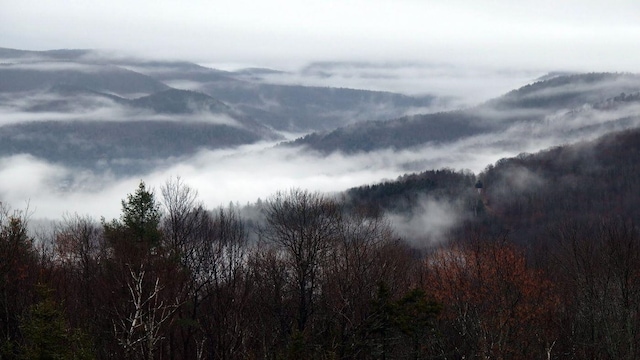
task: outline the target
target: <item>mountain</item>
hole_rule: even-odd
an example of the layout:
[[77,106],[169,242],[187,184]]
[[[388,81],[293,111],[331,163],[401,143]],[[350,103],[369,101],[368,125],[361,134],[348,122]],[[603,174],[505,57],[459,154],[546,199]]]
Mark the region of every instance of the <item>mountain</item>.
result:
[[255,119],[263,125],[280,131],[299,132],[324,131],[354,123],[390,119],[410,113],[427,112],[434,107],[441,107],[447,102],[432,95],[410,96],[388,92],[340,88],[287,85],[268,83],[263,76],[284,73],[273,69],[245,69],[231,72],[214,69],[185,61],[163,61],[134,58],[92,50],[70,50],[32,51],[0,48],[0,101],[12,94],[22,95],[26,93],[46,91],[52,87],[70,86],[129,99],[135,99],[173,89],[191,90],[208,95],[233,109],[237,113]]
[[86,56],[91,55],[95,51],[84,49],[63,49],[42,51],[22,50],[18,49],[2,48],[0,46],[0,59],[5,59],[2,61],[29,60],[78,60]]
[[455,204],[458,211],[463,212],[473,212],[474,200],[477,196],[474,186],[477,180],[476,175],[470,172],[460,171],[449,169],[440,169],[438,170],[429,170],[418,173],[405,174],[396,179],[369,185],[364,185],[350,189],[344,192],[344,197],[348,207],[358,209],[366,213],[375,215],[387,213],[410,213],[415,211],[425,199]]
[[205,94],[192,91],[174,89],[170,89],[132,100],[132,106],[150,109],[158,113],[182,114],[187,113],[193,113],[205,111],[212,112],[227,112],[231,109],[223,103]]
[[[448,143],[486,134],[507,132],[520,127],[526,127],[527,134],[541,138],[560,133],[599,134],[616,129],[637,125],[637,101],[620,101],[620,94],[640,92],[640,76],[631,74],[619,74],[601,73],[559,76],[523,87],[480,105],[462,110],[402,117],[394,120],[355,124],[324,133],[313,133],[290,143],[294,146],[303,146],[326,153],[341,151],[346,153],[365,152],[389,148],[396,149],[405,149],[424,145]],[[616,108],[604,106],[616,103]],[[575,114],[580,114],[579,120]]]
[[640,127],[611,133],[590,141],[584,141],[569,145],[550,148],[535,154],[523,154],[517,157],[502,159],[478,175],[484,186],[483,201],[486,215],[485,220],[490,222],[494,228],[508,229],[512,237],[521,243],[532,243],[544,241],[548,230],[572,223],[587,229],[601,219],[618,219],[638,221],[640,217],[637,201],[640,197],[640,183],[637,176],[640,171]]
[[112,121],[44,121],[5,125],[0,132],[0,154],[4,156],[24,153],[59,164],[87,169],[114,172],[120,174],[140,174],[150,171],[159,165],[168,164],[181,157],[191,155],[202,149],[214,149],[237,146],[264,140],[259,135],[232,125],[212,125],[202,122],[180,122],[168,120],[135,120],[119,123]]
[[72,85],[56,85],[48,91],[32,94],[21,113],[35,118],[29,121],[9,123],[0,127],[0,157],[26,153],[51,162],[83,168],[113,171],[124,174],[139,173],[150,170],[160,161],[190,155],[202,149],[220,149],[268,140],[272,141],[282,139],[280,135],[245,115],[236,113],[233,109],[207,95],[191,91],[170,89],[132,100]]
[[278,130],[293,131],[324,131],[347,125],[372,121],[381,121],[391,119],[410,112],[422,111],[436,105],[438,100],[433,96],[414,97],[395,93],[341,88],[331,88],[288,85],[260,84],[235,81],[231,83],[223,81],[203,84],[202,91],[227,103],[236,107],[250,116],[264,118],[267,124]]
[[[640,196],[640,181],[637,175],[640,171],[640,127],[627,130],[612,132],[592,140],[554,147],[532,154],[523,153],[516,157],[504,158],[489,166],[478,174],[448,169],[433,170],[403,175],[394,180],[351,188],[343,194],[348,206],[370,214],[401,215],[408,218],[421,216],[425,218],[438,218],[441,207],[447,208],[447,216],[456,220],[449,229],[451,235],[480,230],[496,237],[507,236],[510,240],[527,248],[534,248],[548,245],[550,231],[567,226],[588,229],[606,219],[639,222],[640,216],[637,200]],[[424,203],[439,204],[429,209],[422,208]],[[414,243],[421,240],[409,236],[408,240]]]
[[148,94],[168,89],[169,87],[163,83],[150,77],[127,69],[112,65],[91,64],[65,61],[43,61],[12,63],[6,63],[0,64],[0,93],[11,93],[35,91],[40,91],[61,84],[88,88],[96,91],[112,93],[122,96],[141,94]]
[[389,92],[342,88],[275,84],[267,82],[262,76],[272,74],[283,74],[279,71],[270,69],[241,69],[233,73],[182,62],[150,62],[138,61],[126,67],[175,87],[195,90],[209,95],[277,130],[297,132],[324,131],[354,123],[393,119],[408,113],[425,112],[431,108],[446,106],[446,100],[431,95],[411,96]]

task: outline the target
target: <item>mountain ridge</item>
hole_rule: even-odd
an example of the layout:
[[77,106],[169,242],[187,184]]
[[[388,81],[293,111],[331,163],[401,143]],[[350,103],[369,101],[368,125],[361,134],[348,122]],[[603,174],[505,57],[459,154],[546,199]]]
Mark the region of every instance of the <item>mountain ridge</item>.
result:
[[385,149],[404,149],[431,143],[437,144],[455,141],[492,132],[503,131],[517,125],[532,126],[544,132],[545,122],[555,116],[569,114],[585,107],[606,102],[625,92],[636,92],[640,90],[640,76],[632,74],[591,73],[587,74],[560,76],[527,85],[479,105],[461,110],[403,117],[383,122],[379,121],[353,125],[322,133],[314,133],[287,143],[288,146],[302,146],[327,154],[334,152],[354,153]]

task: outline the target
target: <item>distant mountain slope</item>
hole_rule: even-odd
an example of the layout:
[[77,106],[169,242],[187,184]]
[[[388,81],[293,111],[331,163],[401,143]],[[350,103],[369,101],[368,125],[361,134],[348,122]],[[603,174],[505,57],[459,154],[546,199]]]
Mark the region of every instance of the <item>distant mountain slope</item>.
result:
[[0,48],[0,59],[7,59],[11,60],[16,59],[41,60],[47,59],[52,60],[77,60],[94,52],[95,51],[84,49],[64,49],[41,51],[24,50],[5,48]]
[[176,87],[184,86],[207,94],[278,130],[302,132],[306,131],[327,130],[358,122],[393,119],[408,113],[424,112],[435,106],[442,106],[445,100],[430,95],[418,96],[409,96],[396,93],[355,89],[272,84],[266,83],[258,75],[280,73],[276,70],[266,69],[246,69],[235,72],[228,72],[185,63],[155,62],[139,62],[130,66],[135,70]]
[[392,121],[357,124],[324,133],[315,133],[294,141],[291,145],[304,146],[327,153],[338,151],[350,153],[388,148],[403,149],[425,144],[451,142],[478,135],[506,131],[515,126],[528,126],[532,135],[546,135],[550,132],[587,132],[610,131],[613,122],[623,120],[617,124],[623,127],[634,126],[635,122],[623,123],[629,116],[640,115],[635,103],[629,101],[624,104],[624,110],[620,106],[614,111],[598,105],[604,103],[614,101],[622,93],[631,93],[640,91],[640,76],[629,74],[583,74],[557,77],[526,86],[478,106],[458,111],[403,117]]
[[[542,246],[549,241],[549,233],[560,228],[586,230],[598,225],[604,219],[636,223],[640,222],[640,210],[638,204],[640,190],[640,128],[608,133],[594,140],[550,148],[536,153],[501,159],[478,174],[448,169],[432,170],[404,175],[396,179],[349,189],[343,193],[347,205],[369,214],[413,217],[420,216],[428,219],[440,216],[438,205],[425,209],[423,203],[430,202],[446,206],[450,217],[457,219],[449,229],[452,233],[482,231],[497,237],[506,236],[530,249]],[[481,180],[481,193],[477,192],[476,180]],[[417,234],[428,230],[418,229]],[[408,237],[410,241],[421,240]]]
[[[131,100],[81,87],[69,85],[56,85],[47,91],[31,93],[27,96],[13,97],[5,95],[0,103],[14,104],[14,108],[0,109],[10,115],[12,110],[28,121],[12,122],[0,126],[0,156],[30,154],[39,158],[61,164],[97,170],[107,170],[131,174],[150,170],[159,161],[191,155],[201,149],[220,149],[263,141],[280,140],[281,136],[247,116],[237,113],[223,103],[201,93],[172,89]],[[15,109],[15,103],[23,104],[21,108]]]
[[229,112],[231,109],[222,102],[204,94],[193,91],[170,89],[135,99],[131,102],[133,106],[150,109],[158,113],[180,114],[202,112]]
[[586,74],[573,74],[553,77],[547,80],[539,81],[509,92],[503,96],[488,102],[485,106],[491,106],[497,109],[526,109],[539,108],[547,110],[568,109],[605,100],[616,96],[624,92],[636,92],[640,90],[640,75],[624,73],[590,73]]
[[371,121],[392,119],[407,113],[424,112],[436,104],[437,100],[434,96],[413,97],[395,93],[341,88],[329,88],[286,85],[258,84],[242,82],[214,82],[203,85],[203,91],[210,95],[237,107],[249,115],[257,118],[266,112],[274,115],[266,118],[269,125],[277,129],[291,131],[328,130],[347,125]]
[[[61,114],[68,113],[84,112],[100,108],[116,106],[116,105],[129,106],[129,100],[115,95],[95,91],[84,87],[62,84],[57,84],[44,91],[27,94],[4,94],[4,96],[0,96],[0,105],[10,105],[14,102],[20,104],[24,103],[20,109],[25,112],[52,112]],[[16,96],[24,101],[20,102],[16,101]]]
[[406,174],[395,179],[376,184],[364,185],[348,190],[344,193],[347,205],[373,214],[390,213],[411,213],[418,207],[420,202],[427,199],[451,203],[459,203],[458,211],[470,211],[470,205],[475,203],[468,200],[476,198],[476,191],[474,187],[477,179],[474,173],[458,171],[448,169],[441,169],[439,170],[429,170],[419,173]]
[[109,65],[96,65],[62,62],[35,62],[33,63],[9,64],[0,64],[0,92],[23,92],[43,90],[61,84],[82,87],[102,92],[114,93],[124,97],[133,94],[148,94],[168,89],[168,86],[148,76],[118,67]]
[[237,146],[263,140],[259,135],[235,126],[225,125],[213,125],[201,122],[153,121],[134,120],[125,122],[101,121],[44,121],[5,125],[0,128],[0,156],[20,154],[27,154],[59,164],[95,170],[105,170],[123,174],[139,174],[151,170],[158,165],[160,161],[191,155],[201,149],[207,148],[212,149]]
[[[116,94],[125,97],[136,97],[142,94],[153,94],[171,87],[205,93],[256,120],[277,130],[297,132],[324,131],[359,122],[393,119],[411,113],[430,112],[430,108],[443,106],[445,100],[430,96],[408,96],[395,93],[352,89],[268,84],[254,74],[265,74],[265,69],[253,69],[235,72],[229,72],[209,68],[185,61],[157,61],[123,57],[91,50],[69,50],[29,51],[0,48],[0,92],[21,92],[39,90],[61,84],[84,87],[96,91]],[[277,70],[268,70],[270,74]]]
[[503,159],[492,165],[479,175],[484,185],[485,222],[489,222],[494,229],[507,229],[512,237],[520,242],[544,241],[550,230],[558,227],[579,225],[586,229],[596,224],[602,219],[611,219],[640,222],[640,209],[638,205],[640,192],[640,128],[611,133],[592,141],[552,148],[535,154],[523,154],[518,157]]

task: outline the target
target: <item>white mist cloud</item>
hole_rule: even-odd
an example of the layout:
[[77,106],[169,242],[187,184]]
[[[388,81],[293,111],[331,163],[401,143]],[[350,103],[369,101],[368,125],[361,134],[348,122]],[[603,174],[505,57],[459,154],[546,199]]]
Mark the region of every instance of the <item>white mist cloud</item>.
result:
[[[52,62],[54,61],[36,61],[30,62],[23,59],[9,59],[8,61],[0,58],[0,61],[9,62],[9,64],[4,64],[0,65],[0,69],[13,70],[28,70],[46,72],[71,71],[91,73],[101,72],[105,70],[104,66],[64,61]],[[15,61],[18,63],[10,63]]]
[[258,76],[263,82],[282,84],[295,84],[311,86],[345,87],[381,91],[389,91],[412,95],[432,95],[453,98],[451,104],[443,104],[441,109],[430,108],[422,113],[472,105],[503,94],[510,90],[529,83],[546,73],[542,70],[521,70],[469,64],[462,66],[449,63],[409,62],[372,62],[339,62],[313,63],[295,71],[268,73]]
[[[386,179],[394,179],[405,173],[442,168],[467,169],[477,173],[501,158],[514,156],[523,152],[535,152],[552,146],[595,137],[610,130],[618,118],[632,111],[623,106],[618,112],[599,112],[571,113],[572,121],[549,120],[540,124],[517,124],[503,132],[480,135],[445,144],[427,144],[417,148],[401,150],[386,150],[350,155],[336,153],[326,156],[297,148],[272,147],[274,143],[263,143],[216,151],[204,150],[192,156],[159,162],[152,173],[123,178],[118,178],[108,174],[99,174],[53,165],[26,155],[14,156],[0,160],[0,200],[18,208],[28,200],[35,217],[59,218],[65,212],[89,214],[96,218],[104,215],[107,219],[118,217],[120,212],[120,200],[133,191],[141,179],[158,191],[168,178],[178,175],[189,185],[198,190],[201,200],[211,208],[231,202],[252,203],[259,198],[265,199],[277,191],[295,187],[324,192],[335,192],[362,185],[376,183]],[[451,209],[451,205],[426,202],[422,205],[425,214],[418,213],[414,217],[395,220],[405,232],[418,226],[434,228],[433,236],[438,237],[450,223],[445,220]],[[639,124],[640,118],[634,122],[616,125],[622,128]],[[520,183],[531,183],[531,178],[520,174]]]
[[460,211],[455,205],[445,202],[441,202],[426,198],[423,198],[418,201],[418,205],[408,214],[388,214],[387,216],[397,234],[401,237],[412,241],[414,246],[422,247],[426,247],[445,240],[448,232],[461,221]]
[[[17,205],[29,199],[37,217],[57,218],[65,212],[87,213],[97,218],[103,216],[108,218],[117,217],[120,211],[120,200],[135,189],[141,179],[157,189],[170,177],[178,175],[187,183],[198,190],[201,198],[207,206],[212,207],[238,201],[242,204],[266,198],[277,191],[295,187],[324,192],[335,192],[362,185],[376,183],[384,179],[394,179],[405,173],[446,167],[481,171],[486,165],[506,156],[512,156],[523,150],[503,150],[502,137],[494,138],[487,135],[439,146],[428,145],[419,148],[396,151],[388,149],[374,152],[351,155],[336,153],[326,156],[296,148],[272,148],[272,142],[216,151],[204,150],[192,156],[160,163],[152,173],[126,178],[117,178],[108,175],[83,172],[49,164],[29,156],[11,157],[0,162],[0,172],[3,182],[0,192],[2,201]],[[22,181],[23,176],[28,176],[29,182]],[[527,149],[531,149],[534,145],[529,143]]]
[[[123,105],[107,97],[88,95],[65,96],[51,92],[31,92],[33,93],[9,94],[0,94],[0,126],[4,125],[31,122],[46,121],[104,121],[115,122],[150,121],[199,122],[218,125],[227,125],[242,128],[242,124],[228,114],[220,113],[214,113],[199,109],[198,104],[186,104],[192,108],[193,112],[186,114],[159,114],[147,109]],[[39,106],[49,110],[39,111],[32,110]]]

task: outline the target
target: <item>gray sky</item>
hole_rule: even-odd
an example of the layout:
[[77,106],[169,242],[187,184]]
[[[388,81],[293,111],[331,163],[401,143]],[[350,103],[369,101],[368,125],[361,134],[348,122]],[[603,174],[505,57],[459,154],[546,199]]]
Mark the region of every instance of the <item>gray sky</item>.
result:
[[551,70],[616,71],[640,72],[640,1],[632,0],[591,1],[587,0],[497,0],[491,1],[469,0],[352,0],[330,1],[278,0],[236,0],[232,1],[204,0],[119,0],[101,1],[75,0],[1,0],[0,5],[0,46],[5,47],[41,50],[59,48],[88,48],[109,49],[162,58],[169,57],[205,63],[227,63],[292,68],[314,60],[430,61],[512,68],[533,68]]

